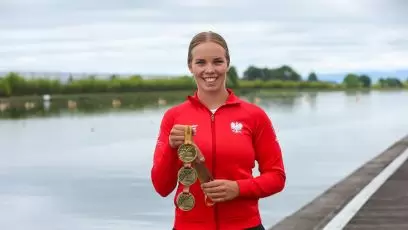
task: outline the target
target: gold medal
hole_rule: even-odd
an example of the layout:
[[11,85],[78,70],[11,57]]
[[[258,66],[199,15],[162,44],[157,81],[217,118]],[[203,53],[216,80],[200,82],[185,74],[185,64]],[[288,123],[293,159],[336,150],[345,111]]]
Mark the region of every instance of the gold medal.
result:
[[193,195],[189,192],[181,192],[177,197],[176,203],[177,201],[177,205],[181,210],[185,211],[189,211],[192,210],[195,204],[195,199]]
[[192,127],[190,126],[186,126],[185,131],[185,139],[184,144],[180,145],[180,146],[178,149],[178,156],[181,161],[185,163],[190,163],[194,161],[197,157],[198,154],[197,151],[196,147],[192,144]]
[[196,170],[194,168],[186,166],[185,166],[181,168],[180,169],[178,172],[178,178],[179,182],[185,186],[190,186],[195,183],[198,177],[197,174]]
[[181,144],[178,150],[178,155],[180,160],[185,163],[189,163],[193,162],[196,158],[197,156],[197,152],[195,146],[191,144]]

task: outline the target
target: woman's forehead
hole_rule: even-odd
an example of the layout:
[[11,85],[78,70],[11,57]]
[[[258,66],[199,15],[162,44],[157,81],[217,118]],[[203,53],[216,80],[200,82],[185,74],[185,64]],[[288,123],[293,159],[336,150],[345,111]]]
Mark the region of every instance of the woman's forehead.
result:
[[200,44],[193,48],[192,53],[192,55],[196,58],[215,58],[224,57],[225,55],[225,51],[223,47],[218,44],[210,42],[208,42]]

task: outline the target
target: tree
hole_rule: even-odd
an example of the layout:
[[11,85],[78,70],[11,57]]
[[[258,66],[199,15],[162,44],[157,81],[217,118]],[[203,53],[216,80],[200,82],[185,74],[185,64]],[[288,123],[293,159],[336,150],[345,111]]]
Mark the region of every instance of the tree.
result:
[[385,79],[381,78],[379,78],[378,81],[378,83],[381,88],[386,86],[386,84]]
[[347,74],[344,79],[343,82],[347,88],[359,88],[361,86],[361,82],[360,81],[359,76],[358,76],[355,74]]
[[110,76],[110,80],[112,80],[112,81],[119,78],[119,76],[115,74],[113,74]]
[[302,80],[301,76],[290,67],[286,65],[283,65],[283,66],[275,70],[279,76],[284,76],[284,80],[296,81],[300,81]]
[[379,83],[380,87],[385,88],[389,87],[394,88],[400,88],[404,86],[403,81],[402,83],[400,79],[397,78],[390,77],[386,78],[380,78],[378,81],[378,85]]
[[231,87],[238,87],[239,83],[238,84],[238,79],[239,79],[237,71],[235,67],[236,66],[231,66],[228,71],[227,74],[227,84],[231,85]]
[[402,82],[397,78],[390,78],[392,77],[386,79],[387,82],[387,85],[390,87],[394,87],[398,88],[403,86]]
[[142,76],[140,75],[131,75],[129,78],[132,80],[143,80]]
[[307,81],[311,81],[309,82],[314,81],[318,81],[317,74],[316,76],[315,72],[311,72],[308,77]]
[[246,71],[245,69],[243,76],[244,75],[243,79],[248,80],[254,80],[261,79],[263,74],[261,69],[260,69],[252,65],[248,67]]
[[73,75],[71,74],[69,74],[68,82],[70,83],[74,81]]
[[369,88],[371,85],[371,81],[370,77],[369,77],[366,75],[361,75],[359,78],[360,82],[361,82],[363,87],[365,88]]
[[25,93],[26,87],[26,79],[22,76],[15,72],[10,72],[5,76],[3,80],[5,85],[5,89],[6,94],[13,95],[11,94],[18,95],[22,95]]
[[295,71],[290,67],[286,65],[284,65],[278,68],[271,69],[264,67],[266,68],[260,68],[250,65],[248,69],[244,71],[244,75],[243,79],[246,80],[258,80],[267,81],[272,80],[293,81],[301,81],[301,76]]
[[0,79],[0,96],[11,96],[11,87],[9,83],[10,82],[5,79],[1,78]]

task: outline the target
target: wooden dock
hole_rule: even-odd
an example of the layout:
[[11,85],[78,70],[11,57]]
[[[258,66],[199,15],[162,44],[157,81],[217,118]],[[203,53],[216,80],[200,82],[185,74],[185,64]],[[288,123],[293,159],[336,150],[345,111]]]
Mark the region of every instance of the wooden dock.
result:
[[406,160],[402,166],[381,186],[350,221],[344,229],[354,230],[377,229],[394,230],[401,229],[408,230],[408,161]]
[[350,175],[326,191],[308,204],[270,228],[270,230],[335,230],[339,229],[354,230],[358,229],[365,230],[371,229],[386,230],[408,230],[408,224],[408,135],[398,141],[376,157],[362,166]]

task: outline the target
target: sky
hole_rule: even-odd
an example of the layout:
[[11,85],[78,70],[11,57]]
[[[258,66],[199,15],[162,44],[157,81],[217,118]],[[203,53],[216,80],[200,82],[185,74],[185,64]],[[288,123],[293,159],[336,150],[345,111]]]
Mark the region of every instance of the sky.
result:
[[41,71],[132,73],[151,75],[157,74],[178,75],[189,74],[186,62],[188,45],[192,37],[198,32],[211,30],[221,34],[227,41],[230,50],[231,62],[241,74],[249,65],[273,68],[288,64],[303,76],[312,71],[319,73],[351,72],[365,70],[385,71],[408,68],[408,1],[400,0],[330,0],[288,0],[282,1],[244,0],[108,0],[2,0],[0,3],[0,71]]

